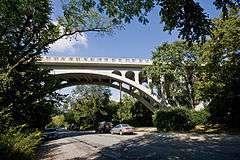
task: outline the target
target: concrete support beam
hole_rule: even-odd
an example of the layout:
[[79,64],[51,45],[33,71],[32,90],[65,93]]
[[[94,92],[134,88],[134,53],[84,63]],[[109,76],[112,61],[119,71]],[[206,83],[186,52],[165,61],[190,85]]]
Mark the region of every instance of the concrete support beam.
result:
[[124,77],[125,79],[127,71],[125,69],[124,71],[120,71],[123,78]]
[[151,82],[152,84],[152,79],[148,77],[147,80],[148,86]]
[[138,85],[140,82],[139,81],[139,77],[140,71],[134,71],[135,77],[135,81]]

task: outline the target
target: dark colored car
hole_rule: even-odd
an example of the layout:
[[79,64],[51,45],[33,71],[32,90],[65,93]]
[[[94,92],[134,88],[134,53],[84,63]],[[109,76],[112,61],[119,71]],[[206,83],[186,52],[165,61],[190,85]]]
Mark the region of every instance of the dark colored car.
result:
[[113,124],[111,122],[107,122],[103,121],[105,122],[100,122],[98,128],[96,129],[96,133],[110,133],[111,128],[112,130]]

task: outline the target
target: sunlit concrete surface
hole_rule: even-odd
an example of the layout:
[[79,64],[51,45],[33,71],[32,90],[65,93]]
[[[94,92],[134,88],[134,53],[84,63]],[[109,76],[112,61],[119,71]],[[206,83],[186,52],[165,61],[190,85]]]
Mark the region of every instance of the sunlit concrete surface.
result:
[[92,159],[103,160],[160,160],[178,160],[176,159],[185,160],[240,160],[240,135],[213,134],[179,133],[153,133],[139,132],[138,134],[132,135],[122,135],[124,136],[105,134],[87,134],[50,141],[42,146],[41,151],[42,155],[41,160],[88,160]]

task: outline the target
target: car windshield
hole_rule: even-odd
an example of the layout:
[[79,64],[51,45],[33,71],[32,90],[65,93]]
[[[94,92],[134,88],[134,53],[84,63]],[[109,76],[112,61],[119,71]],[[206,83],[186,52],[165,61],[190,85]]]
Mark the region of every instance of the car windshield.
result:
[[122,124],[122,127],[131,127],[127,124]]

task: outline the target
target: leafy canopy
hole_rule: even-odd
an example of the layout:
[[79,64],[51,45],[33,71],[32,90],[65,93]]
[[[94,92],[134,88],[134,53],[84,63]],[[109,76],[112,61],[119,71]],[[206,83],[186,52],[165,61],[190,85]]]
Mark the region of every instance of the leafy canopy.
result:
[[111,120],[112,115],[108,115],[111,113],[110,98],[110,90],[107,88],[100,86],[92,85],[88,86],[84,85],[82,86],[78,86],[75,88],[68,104],[70,109],[69,110],[65,115],[66,119],[66,121],[70,124],[74,124],[78,126],[79,128],[84,129],[94,128],[99,123],[97,122]]
[[197,45],[193,45],[193,46],[189,48],[188,44],[181,41],[178,41],[171,44],[165,43],[162,44],[153,51],[153,66],[150,66],[145,69],[147,75],[152,78],[153,82],[153,86],[157,86],[158,90],[158,94],[163,100],[163,105],[179,106],[179,105],[191,107],[194,107],[196,99],[196,94],[194,88],[195,81],[197,80],[197,76],[199,64],[199,55],[197,51],[198,49]]
[[49,45],[64,37],[78,33],[88,32],[92,31],[99,32],[107,32],[111,30],[112,24],[106,17],[102,16],[99,12],[92,9],[87,10],[83,10],[80,4],[78,5],[72,1],[64,5],[64,12],[63,16],[59,17],[57,24],[51,21],[50,17],[52,10],[52,3],[48,0],[1,0],[0,7],[0,48],[1,52],[0,57],[0,113],[1,117],[0,128],[2,129],[7,128],[11,125],[27,124],[32,128],[43,128],[50,120],[51,115],[54,113],[54,104],[60,100],[59,96],[54,92],[58,87],[61,81],[54,76],[49,74],[49,70],[45,68],[40,67],[37,62],[41,55],[48,53]]
[[[204,42],[206,39],[211,33],[212,24],[207,14],[204,10],[199,3],[194,0],[126,0],[89,0],[78,0],[77,3],[82,3],[85,9],[96,8],[101,12],[112,18],[112,22],[115,24],[126,23],[130,23],[134,18],[138,18],[139,22],[145,24],[149,22],[147,17],[150,12],[155,8],[159,9],[160,20],[164,25],[164,30],[170,32],[175,29],[179,31],[179,38],[181,38],[190,41]],[[217,9],[221,9],[223,13],[224,18],[228,18],[228,6],[235,7],[240,7],[240,2],[237,0],[215,0],[213,3]]]

